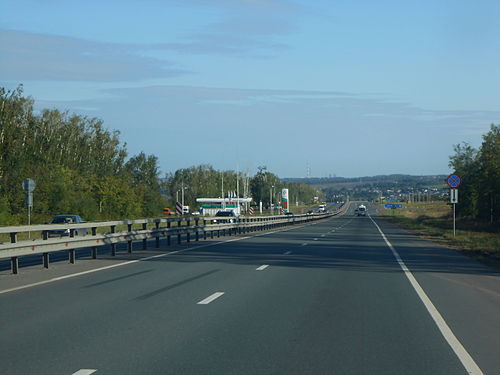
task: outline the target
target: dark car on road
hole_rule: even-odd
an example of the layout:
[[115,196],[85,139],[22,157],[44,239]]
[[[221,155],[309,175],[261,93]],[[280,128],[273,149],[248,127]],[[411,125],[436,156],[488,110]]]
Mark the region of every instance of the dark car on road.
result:
[[[48,224],[77,224],[86,222],[78,215],[55,215]],[[55,237],[70,236],[71,229],[67,228],[66,229],[62,229],[46,230],[47,236],[50,237]],[[75,236],[80,235],[87,235],[87,228],[74,228],[73,231]]]

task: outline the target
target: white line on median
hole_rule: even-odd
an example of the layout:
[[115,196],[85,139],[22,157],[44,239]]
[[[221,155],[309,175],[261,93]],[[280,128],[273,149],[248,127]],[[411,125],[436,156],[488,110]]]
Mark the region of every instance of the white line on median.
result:
[[76,372],[71,375],[89,375],[97,371],[96,369],[81,369]]
[[263,265],[259,267],[255,270],[260,271],[264,270],[269,267],[269,265]]
[[387,238],[379,226],[369,214],[371,220],[377,228],[385,242],[392,252],[398,263],[408,279],[410,283],[423,303],[432,318],[442,334],[457,356],[469,375],[483,375],[482,371],[454,334],[444,319],[425,292],[406,265],[398,253]]
[[291,253],[291,251],[287,251],[283,254],[286,255],[290,255]]
[[307,243],[302,243],[301,247],[302,246],[307,246],[309,244]]
[[199,302],[196,304],[200,304],[205,305],[210,303],[216,299],[220,297],[225,293],[223,292],[217,292]]

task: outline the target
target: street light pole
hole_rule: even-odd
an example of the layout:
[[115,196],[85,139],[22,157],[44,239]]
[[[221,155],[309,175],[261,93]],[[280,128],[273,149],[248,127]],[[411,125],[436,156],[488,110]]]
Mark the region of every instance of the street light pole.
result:
[[274,212],[273,201],[273,193],[274,185],[272,185],[270,191],[270,204],[271,214],[272,216]]
[[182,198],[182,203],[181,201],[183,209],[184,209],[184,186],[182,183],[182,190],[181,194]]

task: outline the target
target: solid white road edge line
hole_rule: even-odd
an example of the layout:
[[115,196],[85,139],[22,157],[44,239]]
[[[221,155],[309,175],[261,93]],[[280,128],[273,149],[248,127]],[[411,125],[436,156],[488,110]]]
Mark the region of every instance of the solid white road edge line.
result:
[[197,303],[198,304],[200,304],[205,305],[210,303],[216,299],[220,297],[225,293],[223,292],[217,292],[215,293],[214,293],[210,296],[204,299]]
[[81,369],[76,372],[71,375],[89,375],[97,371],[96,369]]
[[260,271],[264,270],[269,267],[269,265],[263,265],[259,267],[255,270]]
[[379,226],[372,217],[368,215],[380,233],[385,242],[392,252],[402,270],[403,270],[406,276],[442,334],[457,356],[468,373],[472,375],[484,375],[482,371],[451,330],[444,319],[425,292],[406,265]]
[[62,280],[97,272],[114,268],[132,264],[153,259],[163,257],[170,255],[177,254],[183,252],[216,245],[251,238],[247,236],[244,237],[208,244],[192,247],[187,248],[166,253],[137,259],[107,266],[71,274],[53,278],[46,280],[0,291],[0,295],[3,294],[19,290],[42,285]]

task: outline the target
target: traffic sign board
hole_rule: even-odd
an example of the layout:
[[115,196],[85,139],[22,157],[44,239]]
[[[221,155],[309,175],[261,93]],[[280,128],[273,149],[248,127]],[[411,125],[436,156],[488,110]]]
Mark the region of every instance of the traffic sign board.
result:
[[461,177],[459,175],[455,174],[452,174],[448,176],[446,180],[447,183],[450,188],[455,189],[459,187],[461,185],[462,181]]
[[36,186],[35,181],[30,178],[27,178],[23,180],[23,190],[24,190],[29,193],[33,192]]
[[386,208],[396,209],[399,208],[403,208],[403,205],[398,203],[388,203],[383,206]]

